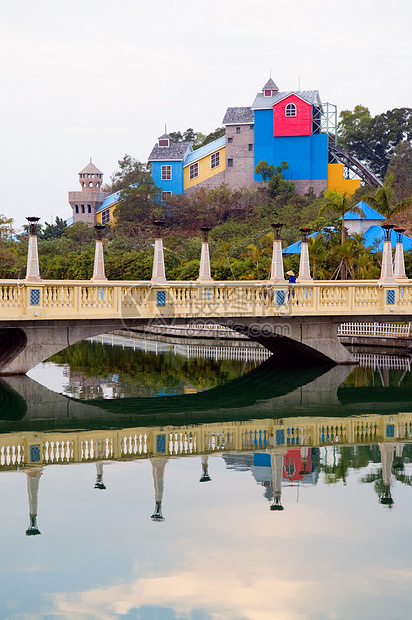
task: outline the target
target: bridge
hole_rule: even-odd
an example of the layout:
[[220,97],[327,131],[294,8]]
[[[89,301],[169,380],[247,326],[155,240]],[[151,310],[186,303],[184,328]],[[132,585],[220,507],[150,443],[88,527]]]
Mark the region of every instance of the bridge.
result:
[[274,284],[267,282],[169,282],[159,285],[148,282],[128,282],[124,281],[93,283],[89,281],[41,281],[36,283],[1,280],[0,285],[0,374],[23,374],[55,353],[85,338],[122,328],[128,329],[152,323],[165,326],[192,323],[214,323],[227,326],[259,342],[272,352],[282,355],[285,361],[306,360],[320,362],[348,363],[354,360],[337,338],[338,326],[345,321],[410,321],[412,317],[412,283],[407,282],[385,284],[375,281],[317,281],[297,283],[292,287],[286,283]]
[[37,253],[36,218],[29,218],[30,224],[27,275],[24,281],[0,280],[0,374],[23,374],[53,354],[82,339],[121,328],[131,329],[148,324],[168,325],[214,323],[228,327],[262,344],[270,351],[281,356],[285,364],[308,363],[353,363],[353,358],[337,337],[338,326],[345,321],[410,321],[412,317],[412,286],[405,274],[402,242],[398,241],[393,265],[389,233],[391,226],[385,226],[386,230],[380,279],[373,281],[314,281],[310,275],[307,229],[303,229],[298,283],[289,284],[284,278],[280,224],[273,224],[274,238],[270,278],[266,281],[215,281],[211,278],[207,234],[209,229],[204,226],[199,278],[195,281],[166,281],[163,248],[160,230],[162,222],[156,221],[156,233],[152,279],[148,282],[107,281],[105,276],[102,237],[102,226],[98,226],[93,277],[91,281],[46,281],[41,279]]

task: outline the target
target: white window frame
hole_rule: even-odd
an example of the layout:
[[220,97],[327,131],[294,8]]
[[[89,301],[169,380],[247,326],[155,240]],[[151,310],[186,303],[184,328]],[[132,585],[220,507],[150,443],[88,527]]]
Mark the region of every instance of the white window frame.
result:
[[102,225],[104,225],[110,222],[111,218],[110,208],[106,208],[108,209],[103,210],[101,214],[101,219]]
[[295,103],[288,103],[285,108],[285,117],[289,118],[298,116],[297,115],[297,107]]
[[216,168],[220,166],[220,151],[218,151],[216,152],[211,154],[210,159],[210,168],[212,169]]
[[192,180],[198,177],[199,175],[199,165],[197,161],[189,166],[189,180]]
[[171,198],[172,194],[172,192],[170,191],[163,191],[162,194],[162,201],[166,201]]
[[172,180],[172,166],[170,165],[162,165],[161,168],[161,180],[164,181]]

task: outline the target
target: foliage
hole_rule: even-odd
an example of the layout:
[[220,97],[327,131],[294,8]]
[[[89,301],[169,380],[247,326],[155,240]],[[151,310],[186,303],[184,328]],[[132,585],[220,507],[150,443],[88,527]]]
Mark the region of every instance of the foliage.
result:
[[67,225],[66,221],[62,218],[56,217],[54,224],[49,224],[47,221],[44,228],[38,236],[41,238],[46,240],[60,238],[67,229]]
[[383,185],[377,188],[374,193],[371,193],[365,196],[365,199],[369,205],[385,217],[388,223],[391,223],[394,217],[406,210],[408,207],[412,205],[412,194],[402,200],[397,202],[393,186],[394,174],[388,174]]
[[189,128],[185,131],[183,133],[179,131],[169,133],[170,137],[176,142],[191,142],[194,150],[206,145],[216,140],[225,135],[225,127],[221,127],[214,130],[214,131],[206,135],[201,132],[194,132],[193,128]]
[[412,108],[396,108],[372,117],[368,108],[358,104],[353,111],[345,110],[341,112],[338,133],[340,145],[367,165],[382,180],[385,176],[396,145],[403,142],[412,142]]

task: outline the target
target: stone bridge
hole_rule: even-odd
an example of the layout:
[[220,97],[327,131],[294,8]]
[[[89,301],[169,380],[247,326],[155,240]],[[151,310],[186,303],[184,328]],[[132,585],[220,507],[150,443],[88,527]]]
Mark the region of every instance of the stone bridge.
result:
[[351,355],[337,338],[337,328],[343,321],[412,321],[412,284],[408,280],[383,284],[379,281],[313,281],[293,284],[256,281],[240,282],[177,282],[169,281],[159,285],[144,281],[139,282],[41,281],[36,282],[3,280],[0,285],[0,374],[23,374],[55,353],[85,338],[117,329],[154,324],[159,326],[213,323],[229,327],[262,344],[289,364],[310,363],[352,363]]

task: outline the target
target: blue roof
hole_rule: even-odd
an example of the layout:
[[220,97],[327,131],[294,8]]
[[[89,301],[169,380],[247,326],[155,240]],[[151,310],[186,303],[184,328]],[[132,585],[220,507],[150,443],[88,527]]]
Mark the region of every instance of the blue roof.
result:
[[[386,218],[372,208],[366,203],[364,201],[360,201],[356,206],[363,210],[364,216],[362,216],[359,214],[349,211],[345,213],[345,220],[385,220]],[[339,220],[343,219],[340,216]]]
[[188,155],[185,161],[184,166],[192,163],[208,155],[225,146],[225,136],[224,136],[200,148],[195,150]]
[[[383,242],[385,237],[384,230],[381,226],[376,225],[370,227],[363,235],[364,244],[367,246],[374,246],[372,253],[383,250]],[[403,245],[404,250],[407,251],[412,249],[412,239],[402,233],[401,237]],[[390,237],[392,249],[396,247],[397,239],[397,234],[394,230],[390,230]],[[377,241],[377,246],[374,245]]]
[[119,201],[120,194],[121,192],[119,191],[112,194],[105,198],[105,199],[98,209],[96,210],[96,214],[97,213],[115,204]]

